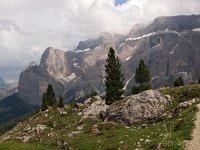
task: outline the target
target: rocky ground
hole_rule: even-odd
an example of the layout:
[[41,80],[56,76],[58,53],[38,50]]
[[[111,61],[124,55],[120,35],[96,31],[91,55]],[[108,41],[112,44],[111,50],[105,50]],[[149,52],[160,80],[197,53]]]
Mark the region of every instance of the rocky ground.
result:
[[192,132],[194,125],[195,116],[198,109],[195,105],[199,103],[200,94],[200,89],[199,85],[193,85],[176,88],[166,88],[158,90],[150,90],[137,95],[129,96],[118,102],[116,102],[110,106],[106,105],[104,100],[97,96],[89,99],[84,104],[74,103],[66,106],[62,109],[50,108],[45,111],[41,111],[37,113],[24,122],[19,123],[15,128],[0,136],[0,148],[10,148],[10,146],[14,144],[14,148],[20,146],[28,146],[27,143],[31,145],[37,145],[47,146],[53,149],[63,148],[66,149],[81,149],[85,150],[96,149],[102,150],[111,149],[180,149],[184,149],[184,141],[192,139]]

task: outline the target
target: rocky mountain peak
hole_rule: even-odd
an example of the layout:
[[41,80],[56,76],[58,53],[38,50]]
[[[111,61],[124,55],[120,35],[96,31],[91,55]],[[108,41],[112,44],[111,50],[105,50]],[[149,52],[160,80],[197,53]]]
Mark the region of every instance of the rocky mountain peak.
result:
[[163,31],[167,29],[170,30],[180,32],[187,30],[191,30],[200,27],[200,15],[193,15],[189,16],[182,15],[178,16],[169,16],[159,17],[155,19],[154,19],[153,23],[147,26],[146,32],[151,33],[149,32]]
[[50,47],[46,49],[42,55],[40,65],[40,67],[48,72],[49,74],[57,76],[60,75],[65,76],[69,75],[69,69],[66,64],[65,57],[65,52],[61,50],[56,49],[52,47]]

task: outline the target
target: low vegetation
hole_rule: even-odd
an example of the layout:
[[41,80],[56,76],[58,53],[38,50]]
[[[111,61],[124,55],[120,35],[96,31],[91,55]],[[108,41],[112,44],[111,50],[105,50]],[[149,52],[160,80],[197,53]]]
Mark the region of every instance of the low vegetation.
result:
[[[196,103],[187,108],[183,109],[179,113],[174,113],[174,111],[180,103],[196,98],[200,98],[200,85],[190,85],[188,86],[169,88],[164,88],[160,90],[163,94],[169,95],[173,97],[173,103],[168,109],[166,115],[156,120],[142,122],[129,127],[123,125],[115,122],[103,122],[101,118],[93,119],[82,119],[82,111],[85,107],[80,104],[66,106],[62,109],[56,108],[51,108],[45,111],[41,111],[24,122],[19,124],[9,132],[11,138],[0,145],[0,149],[33,149],[34,147],[42,150],[47,148],[50,149],[58,149],[62,147],[65,149],[86,150],[91,150],[95,149],[104,150],[114,150],[119,149],[123,150],[136,149],[141,149],[150,150],[158,148],[178,150],[184,149],[184,140],[191,140],[191,134],[194,127],[195,114],[198,110]],[[27,144],[20,141],[17,137],[22,137],[25,133],[24,129],[28,127],[32,128],[37,126],[38,124],[43,125],[46,127],[40,135],[35,134]],[[100,131],[94,134],[94,127]],[[5,135],[0,138],[7,136]]]

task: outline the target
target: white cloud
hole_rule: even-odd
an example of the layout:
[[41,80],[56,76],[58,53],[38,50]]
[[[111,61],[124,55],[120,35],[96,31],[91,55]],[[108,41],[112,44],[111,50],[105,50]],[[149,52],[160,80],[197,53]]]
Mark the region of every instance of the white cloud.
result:
[[191,14],[200,12],[200,0],[129,0],[124,4],[115,6],[115,0],[41,0],[1,0],[0,3],[0,76],[9,76],[9,73],[2,73],[4,68],[10,69],[17,68],[17,70],[24,69],[32,60],[36,60],[38,62],[43,51],[46,47],[51,46],[65,50],[74,49],[79,40],[98,36],[102,32],[106,32],[119,33],[123,34],[129,31],[134,24],[139,23],[146,23],[152,21],[156,16],[168,15]]

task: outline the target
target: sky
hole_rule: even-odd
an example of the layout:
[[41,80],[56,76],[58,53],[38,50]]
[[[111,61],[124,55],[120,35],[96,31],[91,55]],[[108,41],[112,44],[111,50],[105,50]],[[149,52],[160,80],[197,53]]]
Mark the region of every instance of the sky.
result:
[[33,60],[39,63],[41,55],[46,48],[50,46],[66,51],[75,49],[79,41],[85,39],[98,37],[99,33],[106,32],[124,34],[128,33],[131,28],[136,24],[144,23],[146,24],[151,22],[155,18],[159,16],[179,15],[196,14],[200,13],[200,0],[116,0],[118,1],[112,0],[0,0],[0,76],[9,81],[17,80],[20,72],[24,70]]
[[115,3],[120,5],[126,2],[126,0],[116,0],[116,2]]

